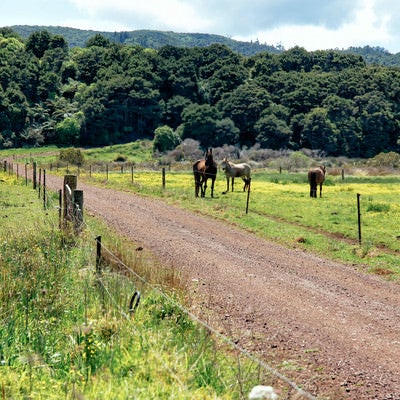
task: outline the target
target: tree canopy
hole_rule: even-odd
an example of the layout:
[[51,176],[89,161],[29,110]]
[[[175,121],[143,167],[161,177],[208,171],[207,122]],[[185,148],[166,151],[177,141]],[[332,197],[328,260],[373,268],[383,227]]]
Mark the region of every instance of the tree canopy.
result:
[[188,48],[167,45],[158,49],[116,43],[98,33],[87,39],[84,47],[69,48],[64,37],[44,31],[35,31],[25,41],[10,29],[1,29],[0,34],[0,147],[49,144],[72,145],[106,145],[146,138],[155,139],[155,150],[164,151],[186,139],[198,141],[202,147],[232,145],[239,147],[257,145],[263,148],[296,150],[303,148],[323,151],[330,156],[372,157],[382,152],[399,152],[400,96],[400,70],[396,67],[368,65],[360,55],[329,50],[309,52],[299,47],[278,53],[264,52],[251,56],[240,55],[223,44]]

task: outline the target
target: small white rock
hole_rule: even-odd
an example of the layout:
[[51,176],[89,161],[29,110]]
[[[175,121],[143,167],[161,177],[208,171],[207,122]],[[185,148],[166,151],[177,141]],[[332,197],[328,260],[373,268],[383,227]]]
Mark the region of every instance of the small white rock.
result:
[[274,389],[270,386],[256,385],[258,386],[253,387],[253,388],[249,394],[249,400],[276,400],[278,399],[278,395],[274,392]]

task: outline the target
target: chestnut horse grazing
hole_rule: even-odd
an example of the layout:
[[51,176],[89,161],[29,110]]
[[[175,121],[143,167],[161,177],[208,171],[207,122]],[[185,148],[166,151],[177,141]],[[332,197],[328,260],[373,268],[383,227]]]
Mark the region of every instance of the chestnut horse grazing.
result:
[[205,197],[206,190],[207,186],[207,180],[211,178],[211,197],[213,197],[214,185],[216,179],[217,171],[217,165],[213,159],[212,149],[209,149],[205,154],[205,158],[196,161],[193,165],[193,171],[195,183],[195,196],[198,197],[199,195],[199,189],[200,191],[201,197]]
[[249,189],[250,183],[251,168],[248,164],[244,163],[235,164],[227,160],[227,158],[224,158],[221,164],[221,167],[225,174],[226,178],[227,185],[227,189],[225,193],[229,192],[229,181],[231,178],[231,187],[232,193],[234,190],[234,177],[240,177],[243,179],[244,183],[243,191],[246,191],[246,189]]
[[325,176],[326,170],[325,166],[318,166],[320,167],[313,168],[308,171],[308,179],[310,186],[310,197],[317,197],[317,187],[319,184],[320,190],[320,197],[322,197],[322,186],[325,179]]

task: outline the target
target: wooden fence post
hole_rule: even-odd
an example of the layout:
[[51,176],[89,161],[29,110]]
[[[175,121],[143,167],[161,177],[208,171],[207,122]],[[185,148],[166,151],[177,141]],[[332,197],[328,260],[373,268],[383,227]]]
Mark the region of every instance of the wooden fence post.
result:
[[162,170],[162,188],[165,189],[166,182],[165,173],[165,167],[163,167]]
[[33,162],[33,170],[32,174],[33,184],[33,189],[36,190],[37,186],[37,163],[35,162]]
[[46,208],[46,171],[44,168],[43,173],[43,204],[45,210]]
[[40,200],[41,192],[41,170],[39,167],[39,173],[38,188],[38,197]]

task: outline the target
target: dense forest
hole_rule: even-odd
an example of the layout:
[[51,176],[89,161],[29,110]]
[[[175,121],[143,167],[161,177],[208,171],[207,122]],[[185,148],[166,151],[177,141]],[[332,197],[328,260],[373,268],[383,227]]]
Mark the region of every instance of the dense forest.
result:
[[238,147],[258,145],[262,148],[297,150],[303,148],[320,150],[331,156],[371,157],[381,152],[399,151],[400,95],[400,71],[397,67],[369,64],[361,54],[331,50],[307,51],[300,47],[278,52],[266,51],[246,56],[220,43],[202,47],[182,47],[166,45],[157,49],[139,45],[118,43],[98,33],[88,38],[83,47],[71,47],[63,36],[53,34],[46,30],[33,31],[26,39],[10,28],[0,28],[0,147],[35,146],[46,144],[98,146],[126,142],[144,138],[156,139],[159,151],[167,151],[188,138],[198,140],[203,148],[230,144]]

